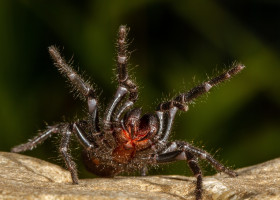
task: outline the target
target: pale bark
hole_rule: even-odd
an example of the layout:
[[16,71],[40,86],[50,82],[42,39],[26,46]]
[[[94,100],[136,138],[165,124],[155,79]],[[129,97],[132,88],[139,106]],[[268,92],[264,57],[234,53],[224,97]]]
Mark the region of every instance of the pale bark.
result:
[[[1,171],[0,178],[0,199],[36,199],[40,200],[53,199],[107,199],[165,199],[169,200],[176,199],[194,199],[195,178],[182,176],[167,176],[163,175],[159,176],[135,177],[100,178],[90,179],[81,179],[79,185],[72,185],[71,177],[69,172],[56,165],[34,158],[18,154],[0,152],[0,167]],[[280,199],[280,158],[278,158],[261,164],[237,170],[240,175],[236,178],[231,178],[224,174],[206,177],[204,177],[203,186],[204,188],[203,199],[273,199]]]

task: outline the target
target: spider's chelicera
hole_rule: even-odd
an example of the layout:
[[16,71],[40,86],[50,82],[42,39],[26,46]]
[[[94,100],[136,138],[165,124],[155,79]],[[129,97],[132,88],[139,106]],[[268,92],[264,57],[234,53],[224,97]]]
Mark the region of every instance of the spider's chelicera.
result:
[[75,135],[77,139],[83,147],[83,160],[88,170],[97,175],[104,177],[112,177],[122,172],[140,170],[142,175],[146,175],[147,170],[147,166],[156,166],[159,164],[181,160],[185,160],[197,179],[196,188],[196,199],[202,199],[202,173],[198,163],[198,159],[203,159],[208,161],[217,171],[226,173],[234,178],[237,174],[220,163],[204,150],[195,147],[184,141],[169,141],[169,137],[174,119],[178,110],[183,111],[188,111],[188,105],[198,97],[207,92],[214,86],[229,79],[241,71],[245,67],[240,64],[235,64],[232,68],[216,77],[195,87],[186,93],[182,93],[169,101],[161,103],[153,114],[142,114],[140,108],[132,108],[138,97],[138,88],[129,75],[127,68],[129,53],[127,49],[127,36],[128,30],[126,26],[119,26],[117,42],[117,73],[118,87],[113,99],[108,105],[104,113],[99,112],[100,109],[97,96],[95,91],[91,84],[85,81],[65,60],[60,54],[58,49],[54,46],[49,46],[49,52],[53,60],[55,65],[64,76],[66,76],[70,83],[82,98],[87,101],[88,109],[88,118],[69,123],[64,122],[52,126],[48,126],[46,130],[26,143],[12,148],[11,152],[22,152],[27,150],[31,150],[39,144],[43,142],[53,134],[57,133],[62,137],[59,150],[63,157],[66,165],[71,174],[73,183],[78,185],[78,178],[76,166],[71,157],[68,150],[71,134]]

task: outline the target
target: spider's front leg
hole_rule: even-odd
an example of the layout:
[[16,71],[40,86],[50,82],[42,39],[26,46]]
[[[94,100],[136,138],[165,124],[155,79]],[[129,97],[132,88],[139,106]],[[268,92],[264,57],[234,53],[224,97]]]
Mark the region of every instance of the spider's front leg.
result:
[[223,172],[227,174],[232,177],[236,177],[237,173],[231,170],[213,158],[210,154],[205,151],[198,148],[194,147],[186,142],[180,141],[175,141],[177,142],[173,142],[162,152],[164,153],[159,153],[154,155],[150,158],[152,163],[156,164],[172,162],[180,160],[186,160],[195,177],[197,178],[196,189],[196,199],[198,200],[202,199],[202,173],[198,163],[197,158],[203,159],[208,161],[218,172]]
[[178,110],[185,111],[185,113],[188,109],[188,104],[189,104],[197,98],[202,95],[208,92],[212,87],[224,82],[240,72],[240,71],[244,69],[244,65],[237,63],[239,64],[235,64],[232,68],[225,72],[213,78],[208,81],[201,84],[195,87],[188,91],[189,92],[179,94],[178,96],[169,101],[160,104],[157,109],[156,113],[159,119],[160,127],[162,127],[164,122],[164,113],[168,113],[168,117],[167,124],[165,130],[166,131],[159,131],[155,139],[158,147],[163,146],[165,145],[168,140],[169,136],[171,132],[172,125],[176,114]]
[[88,108],[89,113],[91,117],[92,118],[91,123],[92,132],[95,133],[100,131],[100,129],[98,119],[98,110],[97,106],[98,106],[97,98],[95,94],[95,92],[90,83],[84,80],[65,60],[61,55],[58,49],[54,46],[50,46],[48,50],[53,60],[55,65],[63,75],[67,77],[73,87],[78,93],[81,98],[87,100]]
[[[117,65],[117,78],[119,85],[115,94],[113,101],[109,104],[105,114],[104,121],[104,128],[106,133],[111,133],[112,129],[112,116],[114,117],[113,120],[115,123],[119,123],[122,115],[126,110],[133,106],[134,102],[138,99],[138,88],[131,78],[128,73],[127,66],[129,55],[127,48],[128,46],[127,36],[128,32],[128,27],[121,25],[118,32],[117,47],[117,59],[116,57]],[[129,94],[128,98],[122,105],[115,114],[113,114],[120,102],[127,95],[125,94]]]
[[242,70],[243,70],[245,66],[239,63],[237,63],[230,69],[221,74],[216,77],[213,78],[206,82],[202,83],[202,84],[195,87],[188,91],[189,92],[179,94],[179,95],[170,101],[165,102],[161,104],[160,103],[159,109],[163,111],[170,110],[170,108],[174,107],[174,106],[181,110],[185,111],[185,107],[183,105],[191,103],[193,101],[200,96],[208,92],[212,87],[217,85],[228,80],[237,74]]

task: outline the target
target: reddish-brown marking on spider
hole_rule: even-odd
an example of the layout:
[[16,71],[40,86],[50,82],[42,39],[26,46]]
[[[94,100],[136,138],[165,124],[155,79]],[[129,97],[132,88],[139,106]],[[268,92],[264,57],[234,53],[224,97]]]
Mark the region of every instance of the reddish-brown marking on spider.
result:
[[119,145],[114,149],[112,157],[116,162],[123,163],[127,163],[134,157],[136,152],[144,149],[150,147],[152,141],[150,140],[156,133],[158,129],[158,121],[155,115],[148,114],[141,116],[141,109],[137,108],[132,110],[126,114],[124,122],[122,122],[122,127],[115,135]]

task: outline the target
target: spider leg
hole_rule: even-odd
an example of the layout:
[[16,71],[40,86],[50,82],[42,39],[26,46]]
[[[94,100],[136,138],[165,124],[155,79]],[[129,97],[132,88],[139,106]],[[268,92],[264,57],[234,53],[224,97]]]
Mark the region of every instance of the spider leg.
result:
[[222,164],[216,160],[207,152],[201,149],[194,147],[189,144],[185,144],[184,147],[185,151],[190,153],[202,159],[207,160],[207,162],[211,164],[217,171],[226,173],[227,174],[232,177],[235,177],[239,175],[235,172],[226,167]]
[[[168,140],[169,136],[171,132],[171,130],[175,116],[178,110],[178,107],[174,106],[175,107],[171,107],[168,111],[167,125],[166,125],[164,133],[162,134],[163,136],[158,142],[161,146],[161,144],[165,144]],[[160,121],[160,123],[164,123],[162,122]]]
[[11,151],[12,152],[16,153],[23,152],[29,150],[33,150],[31,149],[36,148],[36,146],[42,143],[54,133],[58,133],[60,125],[56,125],[54,126],[50,126],[46,131],[42,132],[40,132],[37,136],[30,140],[26,143],[25,144],[21,144],[12,148]]
[[68,153],[70,139],[72,132],[70,125],[67,128],[62,131],[62,139],[61,141],[59,150],[64,160],[68,170],[70,171],[73,183],[74,184],[78,184],[78,178],[76,166],[75,162],[73,161],[69,152]]
[[202,172],[197,162],[197,160],[194,155],[188,152],[186,152],[187,156],[186,154],[188,164],[195,177],[197,178],[195,194],[196,194],[196,199],[198,200],[202,199],[202,191],[203,193],[202,184]]
[[159,127],[158,132],[156,136],[156,140],[157,140],[161,137],[163,130],[164,125],[163,127],[164,124],[164,112],[160,111],[156,111],[156,114],[158,118],[159,122]]
[[129,94],[129,96],[125,103],[124,103],[115,115],[113,121],[115,122],[119,122],[120,118],[124,111],[131,107],[137,99],[138,97],[138,88],[137,86],[129,76],[128,74],[127,65],[128,59],[129,57],[127,47],[128,47],[127,40],[128,28],[125,26],[120,26],[119,29],[118,33],[117,48],[117,78],[119,85],[113,100],[109,105],[107,110],[105,114],[104,123],[104,129],[108,132],[110,132],[112,128],[111,125],[111,121],[112,115],[118,105],[123,98],[124,98],[126,94]]
[[171,100],[160,104],[156,112],[160,120],[159,121],[161,125],[163,123],[158,114],[163,115],[160,113],[167,112],[168,112],[168,119],[167,123],[166,130],[163,132],[158,133],[158,138],[162,138],[158,141],[158,145],[165,144],[167,141],[169,137],[171,130],[173,121],[177,111],[179,110],[183,111],[187,111],[188,109],[188,104],[190,103],[198,97],[208,92],[214,86],[218,85],[218,84],[227,80],[241,71],[244,67],[244,65],[238,64],[236,64],[236,65],[227,71],[216,77],[202,84],[195,87],[186,93],[182,93],[178,95],[178,96]]
[[[99,145],[88,140],[84,131],[79,125],[78,123],[73,123],[73,131],[75,134],[77,138],[80,143],[84,148],[87,151],[91,151],[93,149],[98,147]],[[94,142],[96,142],[95,140]]]
[[29,150],[31,150],[37,146],[38,145],[42,143],[54,133],[60,133],[62,136],[60,147],[59,149],[66,164],[68,170],[70,171],[72,178],[74,184],[78,184],[78,179],[76,166],[74,162],[72,161],[71,156],[68,152],[68,148],[71,134],[72,134],[71,125],[69,124],[57,124],[59,125],[50,126],[46,131],[39,133],[40,134],[29,141],[27,143],[16,146],[11,149],[11,152],[17,153],[22,152]]
[[[216,160],[207,152],[206,151],[193,146],[186,142],[182,141],[175,141],[170,144],[164,151],[160,152],[159,156],[159,159],[165,162],[170,162],[166,159],[171,159],[171,161],[175,159],[179,160],[184,158],[185,156],[186,158],[185,152],[193,155],[201,159],[205,160],[213,166],[217,171],[226,173],[227,174],[232,177],[236,177],[238,174],[235,172],[226,167],[222,164]],[[181,151],[181,155],[179,155],[180,153]]]
[[[77,122],[73,123],[72,129],[80,144],[83,146],[85,151],[90,154],[94,153],[98,148],[102,146],[103,149],[107,149],[108,150],[110,149],[110,145],[106,142],[102,140],[100,140],[100,138],[93,137],[89,138],[91,139],[90,141],[87,137],[87,135],[80,124],[78,123],[80,122]],[[100,133],[98,133],[94,136],[100,137]]]
[[[112,129],[112,125],[111,120],[112,114],[116,107],[119,103],[124,97],[128,91],[125,87],[119,86],[117,90],[113,100],[110,104],[107,110],[106,110],[104,122],[104,128],[105,132],[111,133]],[[126,108],[123,109],[123,110],[124,111]]]
[[236,64],[236,65],[232,67],[232,68],[218,76],[193,88],[186,93],[182,93],[180,94],[172,100],[161,104],[159,106],[159,110],[163,111],[168,110],[173,106],[179,107],[177,108],[186,112],[185,108],[187,108],[183,105],[190,103],[198,97],[208,92],[212,87],[217,85],[220,83],[230,79],[232,77],[237,74],[242,70],[243,70],[245,66],[241,64]]
[[173,151],[157,155],[155,155],[153,159],[156,159],[152,162],[160,163],[164,163],[171,162],[179,160],[186,160],[190,168],[197,180],[196,184],[196,188],[195,192],[196,196],[196,200],[201,200],[202,198],[202,190],[203,192],[202,185],[202,172],[197,162],[197,158],[192,153],[184,151],[185,150],[175,150]]
[[54,46],[50,46],[48,49],[51,56],[54,61],[55,66],[56,66],[63,75],[67,77],[71,84],[78,93],[82,98],[87,100],[89,113],[92,119],[92,132],[95,133],[100,131],[99,124],[98,126],[98,121],[97,110],[98,112],[97,106],[98,104],[94,89],[92,87],[89,82],[86,81],[69,65],[61,55],[58,49]]
[[156,164],[159,163],[164,163],[176,161],[181,160],[186,160],[195,177],[197,178],[196,189],[196,199],[198,200],[202,199],[202,173],[197,161],[197,158],[203,159],[208,161],[212,166],[214,166],[217,171],[226,173],[232,177],[236,177],[237,173],[227,168],[216,160],[208,153],[205,151],[192,146],[186,142],[176,141],[177,142],[172,142],[165,150],[160,153],[152,155],[150,158],[152,163]]
[[125,87],[129,92],[129,101],[135,102],[137,100],[138,96],[138,90],[137,86],[131,79],[128,74],[127,67],[127,63],[129,55],[127,48],[128,46],[127,41],[127,37],[128,31],[129,31],[127,27],[122,25],[122,26],[119,27],[119,31],[117,45],[118,52],[117,57],[117,64],[118,78],[119,84]]

